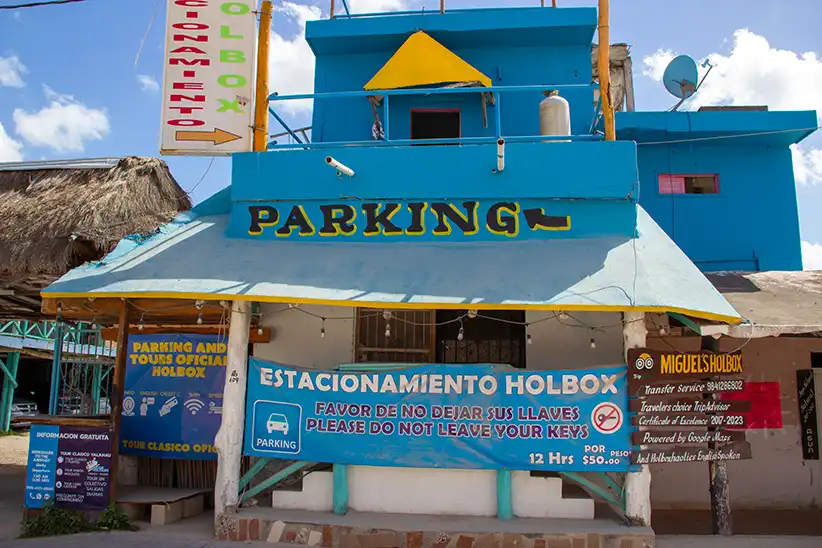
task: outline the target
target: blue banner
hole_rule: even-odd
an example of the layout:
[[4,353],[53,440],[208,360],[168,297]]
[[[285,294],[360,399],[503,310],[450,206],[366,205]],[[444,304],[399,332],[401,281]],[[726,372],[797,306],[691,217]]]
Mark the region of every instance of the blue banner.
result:
[[226,365],[226,350],[225,337],[195,334],[161,334],[157,335],[130,335],[122,413],[121,445],[120,453],[126,455],[202,460],[216,459],[214,439],[221,422]]
[[628,403],[625,366],[555,371],[529,371],[491,365],[386,365],[384,371],[327,371],[292,368],[251,358],[249,366],[248,397],[246,412],[245,454],[253,456],[346,464],[444,468],[576,471],[628,471],[630,459],[630,420],[625,420]]

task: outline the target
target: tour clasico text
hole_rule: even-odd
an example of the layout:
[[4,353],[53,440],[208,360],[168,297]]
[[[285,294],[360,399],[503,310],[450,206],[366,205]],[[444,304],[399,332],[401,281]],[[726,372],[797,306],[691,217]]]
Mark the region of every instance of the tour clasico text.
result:
[[[490,375],[454,375],[430,374],[396,375],[396,381],[393,375],[362,374],[311,373],[285,369],[260,367],[260,385],[278,388],[285,387],[292,389],[331,392],[450,394],[471,394],[495,395],[500,388],[497,377]],[[505,375],[504,390],[506,395],[519,395],[530,394],[573,395],[581,393],[586,395],[605,394],[618,394],[616,383],[620,374],[597,374],[588,373],[581,376],[570,373],[557,378],[550,374],[513,374]]]

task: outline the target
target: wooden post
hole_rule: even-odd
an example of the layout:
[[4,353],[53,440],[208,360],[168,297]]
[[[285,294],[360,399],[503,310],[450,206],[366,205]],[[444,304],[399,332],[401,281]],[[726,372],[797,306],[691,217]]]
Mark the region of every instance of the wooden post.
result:
[[609,15],[609,0],[599,0],[599,9],[598,32],[599,41],[598,60],[598,65],[600,89],[600,93],[606,140],[615,140],[615,121],[613,107],[611,104],[610,87],[610,38]]
[[268,85],[269,72],[268,67],[270,37],[273,6],[271,0],[264,0],[261,6],[257,55],[257,69],[255,99],[255,110],[253,140],[253,151],[258,152],[263,152],[267,150],[268,136],[268,108],[269,104],[268,97],[269,92]]
[[126,300],[122,300],[118,320],[118,332],[115,363],[112,382],[112,391],[110,396],[111,418],[112,431],[111,438],[112,445],[111,452],[110,486],[109,494],[111,503],[116,502],[116,494],[118,482],[119,464],[119,442],[122,414],[122,406],[124,391],[124,384],[128,350],[128,345],[130,306]]
[[[728,476],[726,461],[709,461],[709,487],[711,503],[712,523],[712,531],[714,535],[732,536],[732,525]],[[720,349],[720,341],[712,336],[702,336],[701,349],[719,353]],[[718,399],[719,395],[715,394],[706,396],[710,399]],[[713,450],[717,448],[715,443],[709,443],[709,449]],[[716,430],[715,428],[708,428],[708,432]]]
[[[651,474],[648,465],[642,465],[640,471],[627,473],[625,481],[625,493],[626,517],[632,525],[643,526],[650,526],[651,520],[651,507],[650,494]],[[644,313],[626,312],[623,315],[623,332],[625,357],[627,361],[627,351],[632,348],[645,347],[647,331],[644,320]]]
[[249,330],[251,319],[251,303],[246,301],[233,301],[231,310],[227,356],[227,368],[224,389],[222,419],[220,428],[215,439],[215,445],[218,455],[218,464],[214,498],[215,510],[215,532],[219,536],[229,525],[222,515],[236,513],[239,502],[239,486],[241,467],[248,365]]

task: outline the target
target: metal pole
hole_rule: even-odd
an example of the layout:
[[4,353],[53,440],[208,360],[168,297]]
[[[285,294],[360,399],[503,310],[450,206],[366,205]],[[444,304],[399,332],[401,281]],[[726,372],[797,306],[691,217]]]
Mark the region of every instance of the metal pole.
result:
[[331,0],[330,3],[330,11],[329,18],[332,19],[334,18],[335,12],[335,0]]
[[51,377],[49,407],[48,411],[49,415],[58,415],[58,405],[60,390],[62,353],[65,327],[60,316],[57,317],[54,332],[54,348]]
[[268,81],[269,75],[268,64],[271,26],[273,7],[271,0],[265,0],[261,5],[257,57],[257,67],[253,150],[257,152],[266,152],[268,137]]
[[96,414],[100,413],[100,396],[102,381],[102,364],[93,364],[92,390],[92,394],[93,410],[91,414]]
[[20,354],[17,352],[7,354],[6,367],[7,371],[2,386],[2,394],[0,398],[0,431],[5,432],[9,431],[13,399]]
[[615,119],[610,94],[610,38],[609,15],[609,0],[599,0],[599,12],[598,31],[599,39],[598,66],[601,98],[606,140],[615,140]]
[[[712,525],[712,534],[717,535],[729,536],[733,534],[732,525],[728,473],[726,461],[709,461],[709,487],[711,503]],[[703,336],[700,349],[720,353],[720,341],[711,336]],[[709,443],[709,450],[717,449],[716,443]],[[719,395],[709,395],[709,399],[718,399]],[[708,428],[709,433],[716,428]]]

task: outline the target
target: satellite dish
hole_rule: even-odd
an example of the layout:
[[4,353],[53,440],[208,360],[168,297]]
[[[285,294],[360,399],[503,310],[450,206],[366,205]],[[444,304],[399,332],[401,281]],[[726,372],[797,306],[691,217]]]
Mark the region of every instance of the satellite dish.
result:
[[694,94],[698,86],[698,72],[696,62],[689,56],[685,55],[681,55],[674,58],[667,66],[664,72],[663,79],[664,85],[668,92],[679,99],[684,100],[688,98]]

